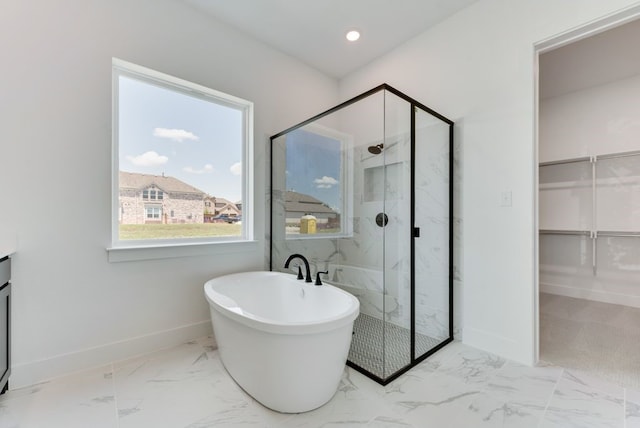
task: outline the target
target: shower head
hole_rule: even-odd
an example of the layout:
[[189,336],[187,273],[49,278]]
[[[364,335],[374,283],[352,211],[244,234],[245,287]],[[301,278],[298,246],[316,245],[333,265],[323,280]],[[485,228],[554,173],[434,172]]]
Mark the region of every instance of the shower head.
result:
[[377,155],[381,153],[384,147],[385,146],[381,143],[374,146],[370,146],[368,147],[368,151],[372,154]]

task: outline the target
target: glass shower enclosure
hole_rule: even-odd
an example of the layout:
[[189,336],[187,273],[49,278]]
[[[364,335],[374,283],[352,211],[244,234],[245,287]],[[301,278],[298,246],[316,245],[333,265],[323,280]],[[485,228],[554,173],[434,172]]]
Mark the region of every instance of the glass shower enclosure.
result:
[[284,262],[289,255],[299,253],[308,258],[313,272],[322,272],[323,282],[339,287],[355,295],[360,300],[360,313],[356,322],[347,364],[382,384],[387,383],[453,340],[452,271],[453,250],[452,197],[453,173],[453,122],[388,85],[383,84],[310,119],[271,137],[271,170],[270,269],[283,271]]

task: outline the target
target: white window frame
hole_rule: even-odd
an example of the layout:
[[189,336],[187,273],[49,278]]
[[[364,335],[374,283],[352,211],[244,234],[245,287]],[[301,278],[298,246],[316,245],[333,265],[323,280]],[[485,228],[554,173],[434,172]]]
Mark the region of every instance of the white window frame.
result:
[[[111,215],[112,223],[111,246],[107,248],[109,261],[114,262],[216,254],[247,250],[247,244],[259,248],[254,238],[254,196],[253,185],[254,181],[253,132],[253,103],[185,80],[115,58],[112,59],[112,204]],[[119,76],[124,76],[196,97],[242,111],[244,121],[242,157],[242,195],[243,213],[242,232],[241,236],[140,240],[119,240],[119,217],[120,213],[119,194],[119,131],[118,116],[119,94]]]

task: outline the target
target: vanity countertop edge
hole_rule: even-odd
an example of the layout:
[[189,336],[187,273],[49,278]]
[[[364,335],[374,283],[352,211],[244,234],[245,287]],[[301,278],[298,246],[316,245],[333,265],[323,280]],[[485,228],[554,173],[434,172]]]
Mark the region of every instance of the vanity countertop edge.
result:
[[1,242],[0,245],[0,259],[2,259],[8,256],[10,257],[11,256],[15,254],[16,250],[13,246],[5,245],[4,246]]

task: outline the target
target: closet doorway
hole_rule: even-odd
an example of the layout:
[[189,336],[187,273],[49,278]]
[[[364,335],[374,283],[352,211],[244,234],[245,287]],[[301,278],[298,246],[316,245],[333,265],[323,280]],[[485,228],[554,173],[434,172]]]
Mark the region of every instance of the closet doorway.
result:
[[640,388],[640,50],[636,48],[640,35],[640,20],[635,20],[552,50],[539,54],[538,178],[539,260],[539,359],[568,368],[580,369],[626,386]]

